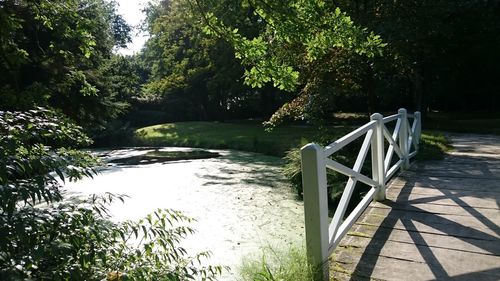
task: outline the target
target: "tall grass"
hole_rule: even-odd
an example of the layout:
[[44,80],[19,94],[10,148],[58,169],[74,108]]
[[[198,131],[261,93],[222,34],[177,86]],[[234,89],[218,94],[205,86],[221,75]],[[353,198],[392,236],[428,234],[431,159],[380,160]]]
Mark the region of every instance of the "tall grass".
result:
[[239,269],[240,281],[313,281],[318,280],[316,277],[319,269],[313,269],[307,262],[306,252],[304,248],[291,246],[287,248],[276,248],[268,245],[267,247],[263,248],[260,257],[249,258],[243,261],[241,266]]

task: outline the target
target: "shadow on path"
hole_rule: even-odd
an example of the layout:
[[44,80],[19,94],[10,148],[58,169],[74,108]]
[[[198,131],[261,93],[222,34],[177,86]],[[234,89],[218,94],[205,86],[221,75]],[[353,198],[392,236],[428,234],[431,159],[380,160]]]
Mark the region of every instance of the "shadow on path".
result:
[[[422,163],[413,166],[412,170],[400,177],[406,181],[396,199],[375,204],[366,216],[370,216],[374,210],[389,210],[363,252],[350,280],[360,280],[373,276],[381,256],[396,260],[398,257],[383,256],[383,249],[388,246],[393,231],[399,221],[417,249],[413,255],[405,257],[406,262],[420,263],[424,262],[436,280],[500,280],[500,264],[485,270],[474,270],[472,264],[482,261],[471,259],[460,259],[464,263],[454,265],[467,273],[457,275],[450,272],[447,256],[436,250],[436,244],[430,245],[422,233],[435,234],[438,239],[460,239],[464,244],[484,250],[474,254],[499,258],[500,254],[500,228],[499,224],[500,212],[500,176],[497,172],[500,168],[500,139],[488,137],[485,149],[474,147],[482,144],[480,139],[470,143],[466,142],[472,138],[461,137],[458,153],[450,155],[442,162],[443,170],[436,169],[436,162]],[[419,187],[433,189],[432,195],[409,200],[417,183]],[[477,198],[496,202],[496,206],[471,206],[461,197],[466,196],[470,200]],[[463,249],[447,248],[454,259]],[[476,153],[484,153],[485,157],[469,156],[468,151]],[[419,276],[402,276],[400,280],[409,279],[420,279]],[[442,204],[437,200],[449,199],[453,204]],[[426,232],[432,229],[432,233]]]

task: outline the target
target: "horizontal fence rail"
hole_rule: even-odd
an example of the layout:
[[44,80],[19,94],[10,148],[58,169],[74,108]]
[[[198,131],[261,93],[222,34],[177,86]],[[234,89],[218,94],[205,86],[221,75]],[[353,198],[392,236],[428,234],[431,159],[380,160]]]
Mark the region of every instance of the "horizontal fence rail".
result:
[[[349,230],[373,199],[379,201],[385,200],[385,189],[387,181],[400,169],[408,169],[411,158],[416,155],[419,145],[421,130],[421,116],[419,111],[409,115],[405,109],[400,109],[397,114],[384,117],[378,113],[372,115],[369,122],[325,147],[312,143],[306,145],[301,149],[302,165],[302,178],[304,194],[304,203],[307,251],[309,263],[314,266],[323,265],[323,279],[328,281],[328,258]],[[328,218],[327,177],[327,168],[349,177],[331,222]],[[364,136],[363,141],[353,167],[350,168],[334,160],[330,157],[349,144]],[[351,197],[358,181],[370,187],[366,194],[353,210],[345,217]],[[369,151],[371,152],[371,176],[366,176],[361,171]]]

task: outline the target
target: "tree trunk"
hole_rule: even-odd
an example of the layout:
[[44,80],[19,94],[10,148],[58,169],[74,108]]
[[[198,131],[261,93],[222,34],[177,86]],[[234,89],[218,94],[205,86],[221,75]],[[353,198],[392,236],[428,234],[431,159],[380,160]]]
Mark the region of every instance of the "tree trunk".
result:
[[368,114],[370,115],[376,112],[376,101],[375,84],[374,75],[373,71],[372,66],[368,64],[367,70],[365,76],[364,87],[367,94],[367,106]]

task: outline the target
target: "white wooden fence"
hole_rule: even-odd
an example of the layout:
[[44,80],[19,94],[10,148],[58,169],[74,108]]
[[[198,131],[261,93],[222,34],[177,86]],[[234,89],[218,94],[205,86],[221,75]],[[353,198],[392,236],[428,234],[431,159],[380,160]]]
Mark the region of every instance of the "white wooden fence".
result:
[[[409,115],[405,109],[400,109],[397,114],[385,117],[378,113],[373,114],[369,122],[334,142],[324,148],[314,143],[308,144],[301,148],[302,166],[302,177],[304,197],[306,237],[306,244],[309,263],[313,266],[323,265],[322,278],[328,281],[328,259],[330,255],[358,218],[373,199],[379,201],[385,200],[385,189],[387,181],[400,169],[405,169],[409,167],[409,161],[418,151],[421,129],[421,120],[420,111]],[[329,223],[327,197],[327,168],[348,176],[348,180],[332,220]],[[353,167],[350,168],[331,159],[330,156],[337,152],[350,143],[364,135],[364,140]],[[361,201],[349,215],[344,219],[346,210],[357,182],[361,182],[371,187]],[[371,151],[371,178],[362,174],[361,170],[369,150]],[[396,121],[392,134],[385,124]],[[392,160],[395,155],[399,158],[397,162],[391,166]]]

